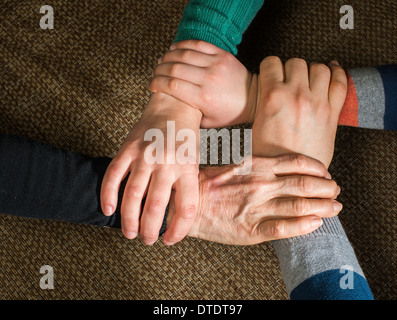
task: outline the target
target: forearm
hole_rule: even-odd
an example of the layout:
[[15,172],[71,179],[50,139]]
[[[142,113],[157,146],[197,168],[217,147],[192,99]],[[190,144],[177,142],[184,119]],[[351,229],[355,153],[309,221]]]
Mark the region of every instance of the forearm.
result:
[[[120,228],[120,207],[126,179],[122,183],[119,193],[119,204],[115,214],[110,217],[105,216],[101,210],[99,198],[102,179],[111,159],[105,157],[93,158],[57,148],[35,141],[21,137],[1,134],[0,141],[0,213],[29,218],[48,220],[55,220],[74,223]],[[162,228],[161,233],[165,230]]]
[[264,0],[191,0],[185,10],[176,35],[175,42],[186,40],[202,40],[213,44],[235,55],[237,52],[237,45],[241,42],[242,36],[263,4]]

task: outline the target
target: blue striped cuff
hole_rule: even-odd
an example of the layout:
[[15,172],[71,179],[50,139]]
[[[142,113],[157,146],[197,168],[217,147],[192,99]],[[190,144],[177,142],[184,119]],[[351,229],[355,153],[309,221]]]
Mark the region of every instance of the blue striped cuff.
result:
[[366,279],[354,271],[346,269],[333,269],[315,275],[307,279],[300,284],[291,292],[290,297],[291,300],[374,300],[374,299]]

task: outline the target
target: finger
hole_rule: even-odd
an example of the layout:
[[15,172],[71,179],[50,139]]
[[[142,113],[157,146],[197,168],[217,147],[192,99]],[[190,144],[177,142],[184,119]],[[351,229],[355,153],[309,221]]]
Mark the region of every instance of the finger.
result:
[[141,211],[141,206],[142,200],[145,194],[150,178],[150,170],[147,168],[140,168],[137,166],[132,168],[131,173],[128,179],[126,186],[124,190],[123,198],[121,206],[121,219],[122,231],[126,238],[131,239],[135,238],[137,236],[139,229],[139,219]]
[[192,50],[179,49],[175,49],[166,53],[164,56],[159,59],[159,63],[183,63],[193,65],[197,67],[207,67],[211,65],[215,57],[204,53]]
[[278,177],[278,187],[276,192],[278,197],[293,197],[316,198],[327,198],[332,199],[336,197],[340,191],[338,186],[335,181],[321,178],[317,177],[307,176],[287,176],[283,177]]
[[101,207],[103,212],[107,217],[113,214],[117,206],[118,200],[118,194],[121,182],[122,182],[128,173],[132,159],[129,155],[127,155],[114,158],[109,165],[104,175],[101,186],[100,197]]
[[162,224],[164,219],[166,208],[169,202],[173,181],[168,173],[163,171],[159,171],[152,174],[149,187],[148,192],[140,222],[140,235],[141,239],[145,244],[150,245],[157,241]]
[[300,154],[289,154],[274,158],[274,163],[272,167],[274,174],[278,176],[289,175],[308,175],[312,176],[323,177],[327,179],[331,179],[331,176],[326,167],[322,162],[310,157]]
[[261,87],[268,88],[266,87],[273,88],[275,84],[279,83],[284,82],[285,78],[284,73],[284,67],[282,62],[279,57],[273,56],[269,56],[262,60],[260,67],[260,77]]
[[347,92],[347,78],[346,73],[342,67],[335,61],[330,63],[331,73],[331,79],[329,89],[329,102],[331,107],[336,109],[340,111],[342,108],[346,98]]
[[186,81],[179,79],[166,76],[155,76],[152,80],[149,85],[149,90],[153,92],[161,92],[169,95],[195,108],[200,108],[198,107],[202,105],[199,99],[202,95],[200,87],[196,85]]
[[316,216],[305,216],[303,217],[293,218],[287,219],[283,219],[267,220],[263,222],[256,228],[254,236],[261,242],[266,241],[281,239],[299,236],[307,234],[317,229],[322,225],[322,219]]
[[298,58],[293,58],[288,60],[285,64],[285,82],[296,86],[300,86],[307,87],[309,86],[308,67],[306,61],[302,59]]
[[327,199],[318,199],[296,198],[277,198],[272,200],[271,205],[271,209],[274,215],[280,218],[297,217],[301,216],[314,215],[323,218],[336,216],[342,209],[342,204],[335,200]]
[[208,42],[199,40],[185,40],[173,44],[172,46],[171,44],[170,50],[181,49],[189,49],[201,52],[207,54],[214,54],[218,53],[221,49],[218,47]]
[[165,76],[180,79],[191,83],[199,86],[206,73],[206,70],[203,68],[181,63],[161,63],[155,68],[154,72],[154,76]]
[[312,63],[310,66],[310,75],[309,79],[310,83],[310,88],[313,93],[320,97],[324,97],[327,98],[329,89],[331,74],[330,68],[323,64],[317,63]]
[[166,245],[171,245],[181,240],[186,236],[193,224],[198,210],[198,194],[199,196],[198,175],[193,173],[184,175],[178,182],[176,186],[175,199],[175,214],[164,236],[163,240]]

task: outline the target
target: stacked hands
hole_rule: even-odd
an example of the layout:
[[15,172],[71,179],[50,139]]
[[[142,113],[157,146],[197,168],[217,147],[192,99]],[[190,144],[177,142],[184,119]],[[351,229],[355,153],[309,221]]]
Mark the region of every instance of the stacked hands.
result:
[[[231,54],[209,43],[195,40],[187,40],[172,45],[169,52],[160,58],[149,87],[154,93],[138,124],[132,129],[123,145],[109,166],[103,180],[101,191],[101,205],[105,215],[112,215],[116,209],[120,184],[130,174],[125,189],[121,206],[122,229],[125,236],[131,240],[139,234],[144,243],[150,245],[157,240],[166,208],[169,203],[167,227],[163,240],[169,246],[188,236],[234,245],[246,245],[307,234],[321,226],[323,218],[336,216],[343,207],[336,199],[341,190],[332,179],[327,169],[332,159],[338,119],[347,94],[347,79],[344,70],[334,61],[328,67],[318,63],[311,64],[309,68],[304,60],[293,58],[283,64],[278,57],[267,57],[261,62],[259,75],[252,74]],[[146,131],[153,128],[160,129],[166,137],[166,121],[175,121],[176,129],[192,129],[198,138],[200,126],[204,128],[216,128],[245,123],[252,123],[252,171],[245,175],[234,174],[241,165],[232,165],[199,169],[198,156],[187,163],[181,164],[166,160],[175,158],[165,146],[165,164],[148,164],[144,157],[145,150],[150,143],[143,138]],[[191,147],[199,153],[199,143],[197,138]],[[141,216],[141,203],[146,194],[146,201]],[[176,145],[184,143],[176,141]]]

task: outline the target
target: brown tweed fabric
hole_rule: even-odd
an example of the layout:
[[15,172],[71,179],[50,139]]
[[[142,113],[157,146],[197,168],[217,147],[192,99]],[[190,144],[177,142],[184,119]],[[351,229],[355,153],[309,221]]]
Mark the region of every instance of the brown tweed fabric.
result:
[[[0,131],[22,135],[70,150],[94,156],[114,156],[130,129],[138,119],[150,95],[145,88],[158,57],[166,51],[175,34],[186,0],[123,1],[119,0],[93,1],[59,0],[49,4],[55,8],[55,30],[41,30],[39,26],[41,1],[10,1],[4,0],[0,9]],[[0,215],[0,298],[7,299],[281,299],[287,298],[276,258],[271,245],[267,243],[250,247],[226,246],[189,238],[170,248],[159,243],[148,248],[137,241],[128,241],[118,231],[64,223],[16,218]],[[394,0],[375,3],[368,1],[350,1],[355,10],[355,29],[342,31],[339,27],[341,1],[268,1],[246,34],[238,57],[253,71],[265,55],[276,54],[286,59],[297,55],[311,61],[326,61],[336,58],[346,67],[352,67],[396,63],[397,4]],[[345,208],[340,216],[376,298],[381,299],[396,298],[396,215],[397,133],[341,127],[338,134],[335,159],[331,171],[342,187],[341,200]],[[41,265],[53,265],[55,278],[55,290],[42,290],[39,286]]]

